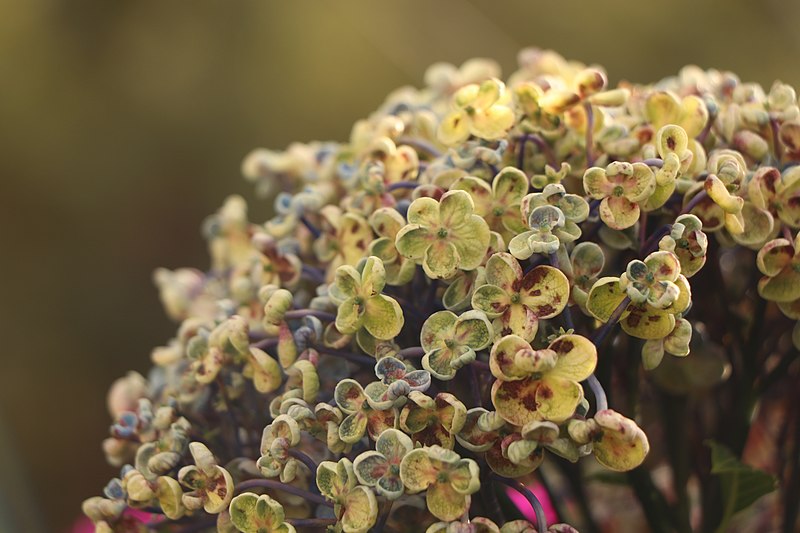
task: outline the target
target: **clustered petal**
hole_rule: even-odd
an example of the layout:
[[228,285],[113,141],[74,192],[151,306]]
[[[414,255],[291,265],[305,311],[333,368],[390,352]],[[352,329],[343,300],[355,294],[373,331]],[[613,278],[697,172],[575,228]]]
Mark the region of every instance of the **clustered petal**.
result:
[[[153,277],[167,316],[177,323],[174,336],[151,352],[154,368],[147,378],[133,371],[113,384],[107,401],[112,423],[102,451],[120,473],[82,507],[99,532],[138,531],[151,526],[136,519],[136,512],[159,514],[189,530],[216,526],[220,532],[289,533],[311,527],[350,533],[396,530],[459,533],[575,532],[569,525],[499,520],[492,503],[494,484],[527,485],[547,458],[575,462],[591,454],[606,469],[621,472],[667,462],[662,450],[649,460],[649,440],[637,421],[609,408],[604,386],[613,385],[612,405],[627,405],[646,420],[656,400],[693,387],[713,367],[721,393],[702,420],[718,424],[714,405],[729,406],[728,373],[755,391],[792,372],[791,342],[800,350],[800,110],[795,90],[779,81],[767,92],[728,73],[690,68],[650,86],[624,82],[613,88],[601,68],[568,61],[552,51],[528,49],[519,54],[519,68],[503,82],[499,65],[488,59],[432,66],[422,87],[394,91],[375,113],[354,124],[348,142],[293,144],[283,151],[255,149],[242,164],[245,177],[274,198],[273,218],[253,224],[244,197],[232,196],[202,225],[211,260],[209,269],[158,269]],[[653,385],[670,393],[633,389],[638,361],[624,356],[638,349]],[[691,281],[713,282],[721,298],[693,306]],[[736,433],[760,435],[737,413]],[[733,401],[767,410],[768,402],[750,396]],[[756,298],[772,303],[754,320]],[[724,315],[732,320],[721,329],[716,322]],[[760,320],[771,322],[759,337]]]

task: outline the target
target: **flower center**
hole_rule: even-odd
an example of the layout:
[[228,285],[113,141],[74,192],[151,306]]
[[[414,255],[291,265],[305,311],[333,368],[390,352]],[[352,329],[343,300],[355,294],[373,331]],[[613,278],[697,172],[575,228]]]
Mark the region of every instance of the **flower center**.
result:
[[447,237],[448,235],[448,230],[444,228],[440,228],[437,233],[438,238],[443,239]]
[[618,186],[615,186],[612,192],[612,195],[616,197],[620,197],[624,195],[624,190],[622,186],[620,185],[616,185]]

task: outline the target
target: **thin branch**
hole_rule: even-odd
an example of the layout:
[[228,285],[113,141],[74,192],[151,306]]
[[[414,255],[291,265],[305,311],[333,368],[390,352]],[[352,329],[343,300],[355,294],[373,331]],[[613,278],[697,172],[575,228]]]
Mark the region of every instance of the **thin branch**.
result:
[[386,187],[387,192],[392,192],[397,190],[406,189],[415,189],[420,183],[409,181],[399,181],[401,182],[396,182],[389,185]]
[[306,454],[299,450],[294,448],[290,448],[287,453],[292,457],[302,462],[309,470],[313,474],[315,474],[317,469],[317,465],[315,461],[310,457]]
[[284,315],[284,320],[288,320],[299,319],[308,316],[312,316],[322,320],[332,322],[336,320],[336,315],[328,312],[312,309],[300,309],[298,310],[293,310],[287,311]]
[[607,322],[600,328],[594,332],[591,339],[595,346],[599,346],[617,323],[620,319],[621,316],[627,308],[631,301],[630,297],[626,296],[612,313]]
[[396,140],[396,145],[407,145],[419,151],[423,151],[435,158],[443,156],[440,150],[432,144],[422,139],[409,137],[401,137]]
[[238,484],[235,489],[236,494],[254,488],[264,488],[278,490],[301,497],[309,501],[332,508],[333,504],[321,496],[300,488],[273,480],[267,479],[252,479]]
[[608,409],[608,402],[606,393],[602,385],[594,374],[591,374],[585,381],[591,390],[595,398],[596,404],[596,412]]
[[542,532],[546,532],[548,528],[547,522],[543,507],[536,496],[524,485],[520,482],[516,480],[500,476],[495,473],[491,473],[491,478],[496,481],[505,485],[515,490],[526,498],[535,512],[537,524],[537,531]]

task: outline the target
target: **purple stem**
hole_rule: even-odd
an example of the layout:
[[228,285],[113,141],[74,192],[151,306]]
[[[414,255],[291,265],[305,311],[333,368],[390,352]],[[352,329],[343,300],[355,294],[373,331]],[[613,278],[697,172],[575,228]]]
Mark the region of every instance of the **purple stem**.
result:
[[332,508],[333,504],[320,495],[314,494],[306,490],[273,480],[265,479],[252,479],[238,484],[235,489],[236,494],[254,488],[263,488],[279,490],[299,496],[309,501]]
[[397,354],[401,356],[407,358],[411,358],[422,357],[425,353],[424,349],[418,346],[416,347],[410,347],[401,349]]
[[308,265],[302,265],[301,270],[302,274],[306,275],[309,279],[318,283],[324,283],[324,272],[320,269],[312,267]]
[[439,158],[442,154],[439,149],[430,143],[422,139],[407,137],[401,137],[396,140],[396,145],[406,145],[410,146],[418,151],[422,151],[426,152],[435,158]]
[[301,223],[307,228],[312,235],[315,240],[321,235],[321,231],[306,218],[304,214],[300,218]]
[[707,193],[704,189],[697,194],[684,206],[679,215],[687,214],[691,212],[691,210],[708,197]]
[[619,320],[621,316],[631,302],[630,297],[626,296],[612,313],[608,320],[600,329],[596,330],[591,339],[595,346],[599,346]]
[[266,350],[267,348],[271,348],[277,346],[278,342],[278,338],[267,338],[253,344],[252,346],[261,350]]
[[337,520],[334,518],[309,518],[307,519],[287,519],[286,522],[296,527],[320,528],[330,526],[335,524]]
[[554,154],[550,146],[547,141],[537,134],[528,134],[527,136],[539,149],[545,156],[550,166],[557,170],[558,165]]
[[602,200],[598,199],[594,199],[590,202],[589,206],[590,210],[590,215],[593,215],[597,210]]
[[646,256],[654,250],[661,238],[668,234],[671,230],[672,226],[670,223],[661,227],[648,238],[641,247],[641,251],[642,255]]
[[595,398],[596,404],[596,412],[608,409],[608,402],[606,394],[601,384],[594,374],[591,374],[585,381],[591,390]]
[[501,476],[492,472],[491,477],[493,480],[503,484],[515,490],[526,498],[531,505],[536,515],[537,527],[537,531],[542,532],[546,532],[548,528],[547,522],[543,508],[537,497],[524,485],[519,481]]
[[662,168],[664,163],[662,159],[658,158],[650,158],[642,161],[645,164],[652,167]]
[[301,309],[297,310],[291,310],[285,313],[284,318],[286,320],[300,319],[306,316],[313,316],[322,320],[333,322],[336,318],[335,314],[323,311],[311,309]]
[[523,171],[525,156],[525,146],[528,140],[530,139],[529,134],[524,134],[519,140],[518,150],[517,157],[517,168]]
[[302,462],[309,470],[313,474],[315,474],[317,469],[317,465],[315,461],[310,457],[306,454],[299,450],[292,448],[288,449],[288,454],[292,457]]
[[413,189],[417,187],[420,183],[409,181],[399,181],[401,182],[396,182],[389,185],[386,187],[387,192],[392,192],[396,190],[405,189]]

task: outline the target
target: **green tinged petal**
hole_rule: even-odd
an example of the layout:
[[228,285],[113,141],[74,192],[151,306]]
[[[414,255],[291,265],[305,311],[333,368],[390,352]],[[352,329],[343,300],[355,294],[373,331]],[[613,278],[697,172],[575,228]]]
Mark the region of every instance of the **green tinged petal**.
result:
[[362,326],[364,319],[364,307],[363,299],[359,299],[351,297],[344,301],[338,306],[335,324],[338,331],[343,334],[348,335],[356,333]]
[[452,335],[457,318],[456,314],[449,311],[439,311],[429,316],[424,322],[421,330],[420,339],[421,347],[427,352],[444,345],[444,341]]
[[588,339],[580,335],[569,334],[558,337],[548,347],[558,354],[556,365],[548,375],[560,377],[578,382],[587,379],[594,371],[597,361],[597,351],[595,345]]
[[622,302],[626,296],[626,292],[620,285],[619,278],[613,277],[605,277],[598,280],[591,288],[586,305],[590,314],[602,322],[607,322],[615,310]]
[[436,479],[437,469],[428,454],[427,450],[423,448],[419,448],[410,452],[403,458],[400,468],[400,476],[405,486],[410,493],[416,493],[427,489]]
[[373,450],[368,450],[359,455],[354,461],[353,465],[354,471],[360,483],[369,486],[375,486],[379,479],[386,474],[388,467],[388,463],[385,456],[377,451]]
[[458,519],[469,508],[470,496],[462,494],[453,489],[452,485],[445,483],[436,483],[429,487],[426,494],[426,501],[428,509],[433,515],[441,520],[450,521]]
[[427,227],[415,225],[407,225],[398,232],[395,243],[398,252],[405,257],[419,263],[421,263],[426,254],[427,249],[431,246],[434,241],[434,237],[431,232]]
[[365,533],[374,525],[377,518],[378,510],[378,505],[377,500],[373,492],[367,488],[362,486],[356,486],[347,494],[344,504],[344,514],[340,517],[340,522],[342,529],[345,533]]
[[404,319],[402,310],[398,302],[390,297],[379,294],[367,300],[363,323],[364,328],[372,335],[379,340],[387,340],[392,339],[398,335],[404,324]]
[[423,264],[423,269],[428,276],[433,279],[447,279],[454,276],[457,272],[461,259],[457,250],[452,242],[441,240],[437,240],[427,248],[424,255]]

